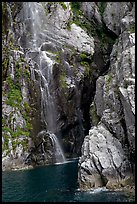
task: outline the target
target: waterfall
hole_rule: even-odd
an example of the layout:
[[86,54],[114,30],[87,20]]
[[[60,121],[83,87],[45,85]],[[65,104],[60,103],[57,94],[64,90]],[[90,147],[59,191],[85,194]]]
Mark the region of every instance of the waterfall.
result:
[[44,146],[45,138],[48,138],[49,137],[54,149],[55,153],[55,159],[56,163],[62,163],[66,161],[64,154],[58,139],[55,134],[52,133],[48,131],[44,130],[43,130],[39,132],[37,136],[41,138],[42,140],[42,150],[43,154],[46,154]]
[[61,163],[66,161],[64,154],[61,147],[58,139],[57,139],[56,135],[52,133],[52,134],[49,135],[50,138],[54,146],[56,153],[56,163]]
[[[55,134],[57,130],[56,131],[57,124],[56,126],[57,116],[56,105],[55,103],[54,94],[50,88],[54,86],[53,73],[53,66],[55,62],[47,56],[47,52],[42,50],[41,47],[44,42],[43,43],[43,39],[40,38],[41,35],[45,35],[45,29],[44,21],[46,21],[45,16],[45,12],[43,7],[40,3],[34,2],[24,2],[23,5],[23,11],[22,16],[25,27],[24,28],[24,33],[22,37],[20,39],[20,46],[24,46],[22,42],[24,38],[23,37],[25,36],[25,48],[29,49],[30,51],[28,57],[30,57],[38,65],[31,68],[31,76],[33,81],[36,82],[38,81],[40,89],[41,99],[41,119],[42,121],[45,125],[45,129],[50,132],[49,136],[52,142],[55,149],[55,153],[56,163],[60,163],[65,161],[65,157],[57,136]],[[34,57],[32,58],[31,54],[37,54],[38,56],[38,60],[34,60]],[[30,38],[29,36],[26,40],[26,37],[29,32]],[[36,76],[37,73],[38,79]]]

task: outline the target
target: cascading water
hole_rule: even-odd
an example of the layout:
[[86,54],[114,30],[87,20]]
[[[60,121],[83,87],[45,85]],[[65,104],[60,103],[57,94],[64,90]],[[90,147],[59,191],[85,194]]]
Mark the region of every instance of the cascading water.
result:
[[[34,66],[31,70],[31,76],[33,81],[35,82],[37,81],[36,76],[36,74],[39,78],[39,84],[41,96],[41,119],[44,124],[45,124],[46,130],[50,132],[49,136],[53,144],[55,151],[55,155],[56,163],[61,163],[65,161],[65,157],[62,149],[58,139],[55,134],[56,132],[56,123],[57,117],[56,108],[54,100],[54,95],[51,91],[50,87],[54,85],[53,76],[53,70],[54,61],[49,58],[46,51],[42,51],[41,47],[43,43],[43,42],[40,37],[40,35],[45,35],[45,30],[43,22],[45,21],[44,10],[44,9],[41,4],[34,2],[24,2],[23,5],[23,13],[22,15],[24,19],[23,20],[25,23],[25,27],[24,31],[23,36],[25,36],[29,29],[29,33],[30,37],[26,40],[25,44],[27,49],[29,48],[30,52],[28,52],[28,59],[30,56],[32,60],[32,55],[30,54],[36,54],[39,56],[39,60],[35,61],[36,66]],[[23,48],[22,38],[20,38],[20,44]],[[44,146],[41,147],[44,149]]]
[[62,163],[66,161],[64,154],[58,139],[55,134],[52,133],[48,131],[44,130],[40,131],[42,132],[39,132],[37,136],[41,138],[42,140],[42,144],[41,142],[42,146],[42,152],[45,153],[46,153],[45,150],[44,145],[46,138],[50,138],[50,140],[52,143],[55,153],[55,162],[58,163]]
[[65,157],[59,142],[55,134],[51,133],[49,136],[53,144],[56,151],[56,162],[58,163],[62,162],[61,163],[66,161]]

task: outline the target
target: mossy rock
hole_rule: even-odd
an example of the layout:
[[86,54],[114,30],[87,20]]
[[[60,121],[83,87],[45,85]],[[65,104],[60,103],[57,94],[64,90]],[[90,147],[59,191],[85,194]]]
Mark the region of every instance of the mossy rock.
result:
[[67,8],[67,7],[64,2],[59,2],[60,6],[61,5],[64,10],[68,9]]
[[131,176],[127,177],[126,178],[121,180],[120,183],[122,187],[129,186],[130,186],[134,185],[135,181],[134,181],[133,177],[129,177]]
[[84,182],[80,181],[79,185],[81,190],[85,190],[83,191],[90,190],[88,189],[94,188],[95,184],[94,182],[90,183],[92,182],[86,182],[88,181]]
[[93,103],[92,105],[91,103],[90,110],[90,119],[93,125],[96,126],[98,124],[99,120],[99,116],[97,115],[97,111],[95,103]]
[[120,183],[116,180],[111,180],[113,181],[109,180],[106,185],[106,188],[113,190],[117,189],[121,187]]

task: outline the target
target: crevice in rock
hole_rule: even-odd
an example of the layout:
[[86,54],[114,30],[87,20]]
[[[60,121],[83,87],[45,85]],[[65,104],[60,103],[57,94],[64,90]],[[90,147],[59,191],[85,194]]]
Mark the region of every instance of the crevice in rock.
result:
[[[101,168],[101,170],[99,169],[94,158],[94,156],[92,156],[92,160],[95,167],[99,174],[100,176],[102,172],[102,168],[102,167],[100,163],[100,161],[99,163]],[[96,154],[95,156],[97,157]],[[98,160],[99,162],[99,158]]]
[[98,157],[95,155],[98,159],[98,162],[100,166],[101,170],[99,169],[94,158],[94,156],[92,156],[92,160],[95,167],[98,172],[98,173],[100,176],[102,183],[103,186],[107,186],[106,185],[108,181],[108,178],[107,180],[106,175],[105,177],[102,173],[103,168],[100,162]]
[[112,39],[115,40],[118,38],[118,35],[108,28],[102,18],[103,29],[104,27],[104,32],[107,36],[111,36]]
[[[127,129],[126,124],[126,123],[124,118],[121,118],[120,122],[123,128],[124,132],[125,140],[123,144],[122,145],[125,152],[129,160],[131,167],[133,174],[134,172],[135,160],[134,157],[135,159],[135,154],[131,152],[133,151],[130,149],[129,139],[128,141]],[[127,146],[127,150],[126,148]]]
[[[94,99],[96,92],[96,81],[98,78],[98,77],[106,75],[108,73],[110,64],[110,60],[109,58],[112,50],[112,46],[111,48],[111,51],[109,51],[108,58],[107,62],[104,62],[102,66],[98,65],[97,70],[99,70],[100,71],[93,72],[93,79],[91,83],[90,80],[92,80],[84,76],[83,90],[82,88],[81,97],[82,95],[81,102],[81,109],[83,113],[84,122],[85,134],[86,135],[88,134],[90,127],[91,129],[90,114],[90,106]],[[96,49],[98,50],[99,49],[97,44],[94,45],[98,47],[96,48],[95,47],[95,52],[93,56],[93,60],[96,64],[96,61],[99,61],[98,57],[95,55],[99,52],[97,51],[96,53]]]
[[128,139],[128,135],[127,131],[126,122],[124,116],[124,111],[122,103],[120,96],[119,94],[118,97],[120,104],[121,109],[120,112],[120,123],[123,129],[124,133],[124,140],[122,144],[122,146],[125,152],[129,159],[130,161],[132,157],[130,154],[130,145]]
[[92,86],[90,83],[86,77],[85,77],[84,81],[83,88],[81,95],[82,96],[81,101],[81,109],[83,113],[83,117],[84,119],[83,123],[84,129],[85,129],[84,134],[87,135],[91,126],[90,121],[90,113],[89,115],[90,106],[92,102],[95,95],[96,87],[96,80],[95,78],[92,82]]
[[116,171],[122,180],[124,177],[121,172],[120,170],[120,166],[119,169],[115,164],[113,160],[113,158],[112,153],[110,148],[107,148],[109,153],[110,153],[111,159],[111,160]]
[[80,168],[88,174],[88,175],[92,175],[89,169],[87,168],[82,167]]
[[105,125],[105,126],[108,131],[116,138],[118,139],[116,134],[113,130],[113,129],[109,123],[106,123],[108,122],[104,120],[104,121],[101,122]]
[[[94,98],[96,91],[96,80],[97,80],[99,76],[107,74],[109,69],[110,63],[110,56],[113,46],[113,45],[118,37],[113,31],[109,30],[103,21],[103,17],[102,20],[102,25],[98,25],[98,23],[96,20],[95,16],[93,15],[92,19],[88,19],[88,18],[85,13],[81,18],[74,13],[75,20],[78,20],[82,23],[78,25],[85,30],[90,35],[94,37],[95,49],[95,51],[92,58],[93,58],[93,63],[91,63],[90,69],[92,69],[92,79],[89,77],[85,76],[83,82],[81,93],[81,102],[80,107],[82,111],[83,115],[83,125],[85,130],[83,134],[87,135],[91,127],[90,116],[90,106]],[[78,21],[74,22],[77,23],[77,22]],[[89,26],[90,23],[90,28]]]

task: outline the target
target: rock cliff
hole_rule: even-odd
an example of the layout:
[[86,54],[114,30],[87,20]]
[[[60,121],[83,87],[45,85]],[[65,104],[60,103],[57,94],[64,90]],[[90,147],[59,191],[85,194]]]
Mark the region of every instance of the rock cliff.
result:
[[79,162],[79,181],[81,188],[86,189],[93,187],[104,186],[110,187],[111,188],[123,186],[123,181],[130,179],[132,180],[134,176],[135,160],[135,45],[134,16],[135,14],[133,5],[126,3],[113,3],[108,3],[103,14],[102,19],[106,26],[115,33],[118,37],[115,43],[114,43],[112,51],[110,55],[110,63],[108,73],[97,78],[96,85],[96,93],[90,109],[91,115],[91,123],[92,125],[88,135],[85,138],[82,147],[82,155]]
[[50,133],[44,133],[49,131],[58,137],[67,158],[80,156],[78,180],[81,188],[84,189],[101,186],[110,186],[113,181],[124,181],[130,177],[132,179],[134,173],[135,143],[135,51],[135,4],[132,2],[21,2],[3,2],[2,5],[2,119],[2,160],[3,170],[8,169],[12,169],[40,165],[47,165],[55,162],[55,155],[54,146],[50,137]]

